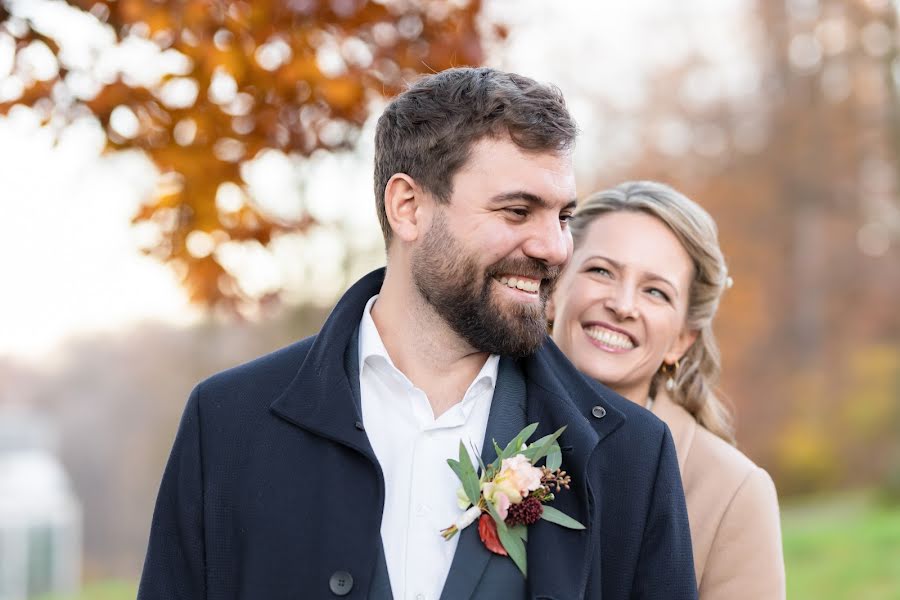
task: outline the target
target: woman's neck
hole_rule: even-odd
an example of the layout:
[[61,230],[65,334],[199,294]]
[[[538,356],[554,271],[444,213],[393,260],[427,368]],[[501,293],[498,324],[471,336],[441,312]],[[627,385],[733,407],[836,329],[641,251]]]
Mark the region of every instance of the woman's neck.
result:
[[637,404],[641,406],[648,406],[648,401],[653,400],[649,397],[650,385],[650,380],[633,385],[623,386],[610,386],[613,391]]

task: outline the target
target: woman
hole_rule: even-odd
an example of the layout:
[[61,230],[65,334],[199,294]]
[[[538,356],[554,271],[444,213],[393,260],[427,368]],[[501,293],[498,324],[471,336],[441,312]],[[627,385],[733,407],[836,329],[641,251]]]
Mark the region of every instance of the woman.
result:
[[719,354],[711,326],[722,292],[730,283],[712,218],[694,202],[667,186],[651,182],[631,182],[591,196],[579,206],[570,224],[575,246],[573,257],[558,283],[548,308],[554,340],[580,370],[651,410],[669,426],[675,443],[690,520],[696,576],[701,600],[776,599],[786,596],[777,496],[771,478],[735,448],[728,412],[712,390],[720,370]]

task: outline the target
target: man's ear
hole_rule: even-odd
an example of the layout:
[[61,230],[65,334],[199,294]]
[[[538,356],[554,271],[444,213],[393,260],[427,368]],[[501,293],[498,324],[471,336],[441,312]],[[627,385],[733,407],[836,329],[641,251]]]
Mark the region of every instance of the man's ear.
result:
[[395,237],[401,240],[409,242],[414,241],[420,235],[420,215],[418,210],[421,206],[422,194],[421,189],[411,177],[403,173],[396,173],[389,180],[385,188],[385,214]]

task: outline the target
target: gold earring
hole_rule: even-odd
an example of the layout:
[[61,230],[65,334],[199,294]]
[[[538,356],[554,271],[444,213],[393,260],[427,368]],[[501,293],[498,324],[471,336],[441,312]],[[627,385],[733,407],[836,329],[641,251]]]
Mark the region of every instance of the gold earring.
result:
[[679,366],[679,362],[676,358],[674,365],[666,363],[661,364],[661,372],[667,376],[665,386],[667,391],[671,392],[675,390],[676,386],[675,377],[676,379]]

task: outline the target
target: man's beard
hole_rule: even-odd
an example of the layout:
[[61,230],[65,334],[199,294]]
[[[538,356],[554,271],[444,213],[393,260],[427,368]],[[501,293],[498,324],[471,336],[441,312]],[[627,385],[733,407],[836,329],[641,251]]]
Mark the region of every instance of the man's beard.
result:
[[[443,213],[439,208],[431,228],[426,234],[420,247],[415,250],[412,257],[412,275],[414,283],[422,296],[457,334],[476,350],[496,354],[520,357],[530,355],[540,347],[546,334],[545,306],[560,271],[559,267],[550,267],[535,259],[523,258],[508,258],[497,262],[482,271],[475,257],[466,254],[447,228]],[[494,276],[509,275],[520,275],[540,280],[539,301],[530,303],[499,302],[492,292]]]

